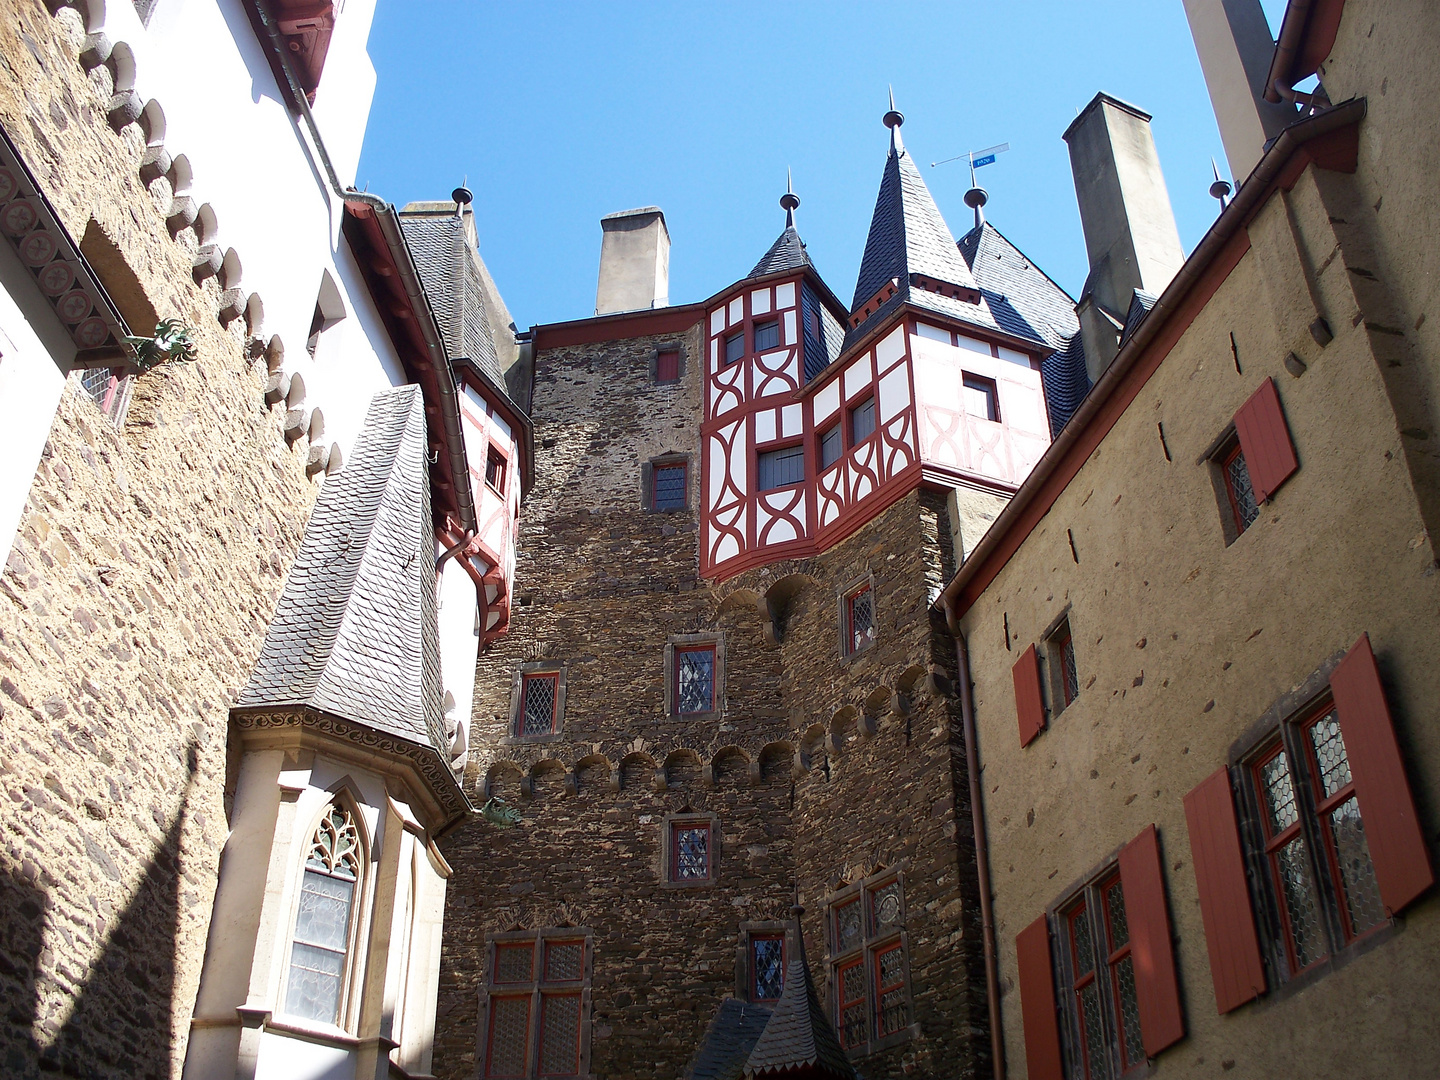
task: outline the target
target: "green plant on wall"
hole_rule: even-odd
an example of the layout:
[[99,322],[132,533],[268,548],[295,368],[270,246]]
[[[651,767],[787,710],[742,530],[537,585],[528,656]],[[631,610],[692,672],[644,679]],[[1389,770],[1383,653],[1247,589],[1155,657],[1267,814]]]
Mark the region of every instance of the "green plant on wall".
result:
[[192,330],[179,319],[165,319],[158,323],[152,337],[128,336],[126,341],[136,349],[135,365],[144,373],[164,364],[195,361],[199,353],[191,337]]

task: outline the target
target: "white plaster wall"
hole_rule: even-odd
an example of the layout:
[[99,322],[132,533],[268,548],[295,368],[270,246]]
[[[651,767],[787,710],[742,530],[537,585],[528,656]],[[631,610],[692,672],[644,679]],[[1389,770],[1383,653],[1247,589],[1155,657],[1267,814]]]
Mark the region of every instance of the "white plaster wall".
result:
[[[288,111],[255,31],[238,0],[163,0],[146,28],[128,2],[113,0],[106,5],[105,34],[133,49],[136,63],[135,90],[147,101],[154,98],[165,112],[165,149],[190,161],[195,179],[188,193],[198,205],[211,204],[220,227],[214,243],[237,251],[243,267],[240,289],[261,296],[265,312],[263,337],[278,333],[285,346],[285,370],[302,374],[307,392],[305,408],[321,408],[325,421],[324,445],[337,441],[347,459],[374,392],[404,381],[401,366],[340,232],[343,210],[301,119]],[[365,47],[374,13],[374,0],[346,0],[338,14],[313,112],[341,184],[353,183],[377,77]],[[313,362],[304,348],[323,271],[335,277],[347,316],[325,333],[324,347]]]
[[438,622],[442,682],[446,691],[453,695],[455,707],[449,717],[468,729],[470,717],[479,641],[476,631],[478,600],[476,584],[460,564],[458,555],[447,561],[438,584],[439,615]]
[[8,244],[0,243],[0,434],[0,457],[5,464],[0,470],[0,566],[7,560],[24,513],[26,501],[64,387],[69,363],[73,360],[76,347],[42,296],[32,278]]

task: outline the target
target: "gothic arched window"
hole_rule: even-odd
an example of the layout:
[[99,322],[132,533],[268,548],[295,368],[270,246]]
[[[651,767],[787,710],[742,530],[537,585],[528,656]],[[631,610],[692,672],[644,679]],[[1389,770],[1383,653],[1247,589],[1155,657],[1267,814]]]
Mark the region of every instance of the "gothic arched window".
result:
[[337,805],[328,807],[313,835],[304,871],[291,953],[285,1011],[292,1015],[339,1025],[340,1021],[355,899],[360,874],[361,850],[358,830],[351,812]]

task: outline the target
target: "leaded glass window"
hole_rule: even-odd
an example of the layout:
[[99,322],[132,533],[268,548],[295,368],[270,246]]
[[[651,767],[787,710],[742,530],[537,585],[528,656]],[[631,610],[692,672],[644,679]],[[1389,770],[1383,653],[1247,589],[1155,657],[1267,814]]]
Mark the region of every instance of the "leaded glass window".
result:
[[530,736],[552,734],[556,729],[558,694],[558,673],[527,674],[522,677],[522,713],[519,735]]
[[853,654],[873,643],[876,635],[873,588],[867,585],[848,596],[846,600],[846,624],[847,652]]
[[682,510],[686,508],[686,486],[687,468],[684,462],[654,466],[652,474],[652,509],[659,511]]
[[706,823],[676,822],[671,825],[671,856],[672,880],[679,882],[691,882],[708,880],[711,876],[710,825]]
[[488,1006],[482,1076],[520,1080],[549,1077],[576,1077],[586,1074],[583,1033],[588,1020],[585,1008],[585,988],[590,985],[586,959],[589,940],[581,930],[561,929],[506,933],[494,941],[487,976]]
[[867,1046],[870,1052],[880,1048],[877,1042],[906,1031],[910,1024],[909,997],[905,952],[903,888],[899,876],[876,876],[841,894],[829,907],[831,951],[829,961],[835,1005],[843,1044],[848,1049]]
[[784,934],[751,935],[750,942],[750,964],[752,977],[751,1000],[759,1002],[778,1000],[785,988]]
[[674,650],[675,664],[675,690],[676,712],[681,715],[712,712],[715,707],[714,686],[715,664],[715,648],[712,643],[700,646],[686,648],[678,647]]
[[841,1022],[839,1032],[843,1046],[850,1049],[866,1042],[868,1033],[867,1014],[867,999],[863,960],[855,960],[840,967],[837,971],[837,995]]
[[1222,472],[1237,535],[1244,532],[1258,517],[1259,510],[1245,458],[1237,442],[1222,459]]
[[285,1009],[291,1015],[331,1024],[340,1024],[350,942],[354,901],[361,868],[359,835],[351,812],[334,804],[327,809],[313,835],[303,874],[290,960]]
[[1063,992],[1061,1000],[1072,1066],[1070,1072],[1087,1080],[1118,1077],[1145,1060],[1140,1024],[1134,965],[1121,879],[1112,869],[1108,876],[1085,888],[1062,908],[1060,917]]

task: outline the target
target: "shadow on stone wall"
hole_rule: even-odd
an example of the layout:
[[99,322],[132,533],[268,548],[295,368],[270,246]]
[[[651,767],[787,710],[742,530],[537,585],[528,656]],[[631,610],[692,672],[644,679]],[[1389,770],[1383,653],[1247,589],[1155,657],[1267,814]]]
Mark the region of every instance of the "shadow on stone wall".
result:
[[[0,1070],[7,1079],[60,1075],[83,1077],[161,1078],[170,1076],[174,973],[179,918],[180,842],[199,758],[193,744],[187,750],[189,772],[179,806],[129,902],[110,923],[104,945],[92,966],[82,973],[66,952],[72,929],[60,924],[46,925],[51,912],[47,890],[35,881],[49,881],[53,889],[71,887],[44,869],[23,866],[0,875],[0,997],[4,1010],[4,1024],[0,1026]],[[56,1001],[55,1013],[63,1014],[66,999],[75,1005],[64,1021],[41,1016],[42,1000]],[[72,997],[63,987],[67,972],[78,977]]]

